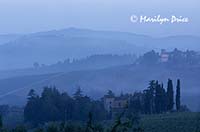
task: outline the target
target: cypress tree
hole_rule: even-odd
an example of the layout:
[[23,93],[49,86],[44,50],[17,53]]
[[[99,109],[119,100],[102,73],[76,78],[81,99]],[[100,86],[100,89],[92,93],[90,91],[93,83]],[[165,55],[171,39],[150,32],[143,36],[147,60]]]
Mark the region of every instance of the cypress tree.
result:
[[161,84],[161,89],[162,93],[161,91],[162,95],[161,101],[162,103],[161,104],[161,108],[162,112],[166,112],[167,106],[166,105],[167,101],[166,92],[164,88],[163,84]]
[[158,85],[160,84],[156,85],[156,89],[155,92],[156,90],[155,95],[155,105],[156,113],[161,113],[162,109],[161,111],[162,107],[161,109],[161,105],[162,101],[161,103],[162,99],[161,101],[162,97],[162,90],[160,85]]
[[3,128],[3,125],[2,116],[0,114],[0,132]]
[[156,113],[155,112],[155,89],[157,84],[158,86],[158,81],[155,82],[155,80],[151,80],[153,81],[150,81],[148,89],[149,89],[149,101],[150,105],[149,103],[150,107],[150,114]]
[[171,79],[168,79],[167,92],[167,110],[169,111],[173,110],[174,102],[174,96],[173,87],[173,83]]
[[155,99],[155,103],[156,113],[162,113],[166,111],[166,93],[164,87],[163,89],[163,84],[158,84],[156,87]]
[[180,101],[180,80],[178,78],[177,82],[176,91],[176,110],[179,111],[180,109],[181,102]]

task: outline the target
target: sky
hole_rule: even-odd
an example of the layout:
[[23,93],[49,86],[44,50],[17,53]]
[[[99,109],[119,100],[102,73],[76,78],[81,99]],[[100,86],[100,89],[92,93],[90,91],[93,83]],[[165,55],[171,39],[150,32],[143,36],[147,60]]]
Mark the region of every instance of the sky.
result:
[[[69,27],[84,28],[96,30],[107,30],[120,31],[131,32],[139,34],[143,34],[157,37],[158,36],[181,35],[191,35],[200,36],[200,18],[198,12],[200,12],[200,0],[132,0],[0,0],[0,34],[19,33],[23,34],[28,33],[58,29],[69,28]],[[177,16],[177,17],[181,16],[190,18],[188,23],[170,24],[146,23],[134,23],[129,20],[132,15],[141,16],[149,16],[151,17],[159,15],[169,18],[173,15]]]

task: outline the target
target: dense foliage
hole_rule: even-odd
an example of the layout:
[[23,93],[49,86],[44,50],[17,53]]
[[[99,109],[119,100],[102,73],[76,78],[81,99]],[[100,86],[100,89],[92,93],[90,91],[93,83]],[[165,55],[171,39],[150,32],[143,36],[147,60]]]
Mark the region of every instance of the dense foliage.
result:
[[181,106],[180,95],[180,80],[178,78],[177,82],[176,93],[176,108],[179,112]]
[[[183,113],[178,112],[180,113],[161,114],[153,115],[148,115],[140,116],[140,118],[136,117],[129,118],[123,119],[121,117],[117,118],[114,122],[107,121],[100,124],[94,123],[93,120],[93,116],[89,114],[87,122],[80,123],[70,122],[51,122],[41,126],[31,129],[29,129],[31,132],[180,132],[178,131],[185,132],[199,132],[200,130],[200,113],[193,113],[189,112]],[[0,129],[1,132],[28,132],[28,129],[24,126],[17,126],[17,127],[13,129],[9,129],[9,130],[2,127]]]
[[[95,116],[95,120],[101,120],[105,119],[105,115],[106,113],[103,107],[103,106],[102,102],[98,101],[91,100],[89,97],[82,95],[82,90],[81,92],[80,87],[76,92],[73,97],[71,97],[66,93],[60,93],[55,87],[53,88],[49,87],[45,87],[40,97],[37,95],[33,89],[29,92],[27,105],[26,106],[24,110],[25,122],[30,122],[34,124],[43,123],[50,121],[66,121],[70,120],[75,121],[85,121],[87,118],[89,112],[92,112]],[[94,114],[94,113],[98,113],[99,114]]]
[[[173,84],[171,79],[168,80],[167,90],[164,89],[163,84],[159,84],[159,82],[154,80],[150,81],[149,86],[149,87],[142,92],[137,92],[130,96],[129,111],[142,113],[143,114],[157,114],[169,112],[174,110],[174,95]],[[180,110],[184,111],[188,108],[184,109],[180,104],[180,80],[178,79],[177,87],[176,102],[177,109],[175,110]]]
[[163,114],[157,115],[147,115],[141,119],[141,126],[144,130],[144,132],[200,132],[200,113],[194,113],[188,112],[182,113],[180,112],[178,113]]
[[[182,51],[175,48],[174,50],[170,52],[166,52],[165,50],[161,51],[161,53],[157,52],[153,50],[146,53],[137,59],[137,61],[136,61],[138,64],[145,65],[149,66],[150,65],[152,66],[158,64],[163,64],[168,66],[169,67],[195,67],[200,65],[200,54],[198,52],[191,50]],[[161,59],[162,53],[163,51],[167,56],[167,59],[164,64]]]
[[[34,132],[157,132],[161,131],[163,132],[168,131],[173,132],[180,131],[191,131],[198,132],[200,129],[200,117],[198,113],[193,113],[187,112],[182,114],[181,111],[185,111],[188,109],[181,105],[180,98],[181,90],[180,79],[177,80],[176,93],[176,112],[174,105],[174,96],[173,83],[171,79],[168,79],[167,88],[165,89],[162,83],[154,80],[150,81],[148,88],[141,92],[136,92],[133,94],[121,94],[120,97],[128,97],[129,101],[128,106],[114,118],[112,120],[108,120],[108,114],[104,108],[102,100],[94,100],[84,95],[79,87],[72,97],[65,92],[61,93],[54,87],[45,87],[43,91],[39,97],[33,89],[28,93],[28,101],[25,107],[24,111],[25,125],[19,126],[15,128],[7,130],[3,126],[2,119],[0,115],[0,132],[27,132],[29,129]],[[5,113],[7,106],[0,106],[3,108],[1,113]],[[109,90],[108,95],[114,96],[113,92]]]
[[[102,121],[107,119],[110,114],[104,109],[104,105],[102,100],[93,100],[87,96],[84,96],[80,88],[79,87],[71,98],[67,93],[61,93],[54,87],[45,87],[41,95],[42,96],[37,95],[34,90],[30,90],[28,97],[28,101],[26,106],[24,110],[24,117],[26,122],[30,122],[34,125],[51,121],[86,121],[89,112],[93,113],[95,121]],[[168,79],[167,91],[164,89],[163,84],[159,84],[159,82],[153,80],[149,82],[149,87],[142,92],[137,92],[133,94],[126,94],[120,96],[127,98],[128,104],[126,115],[130,115],[135,113],[148,114],[158,114],[172,111],[174,108],[174,97],[172,80]],[[180,81],[178,81],[177,88],[179,92],[177,94],[178,99],[176,100],[180,101]],[[115,94],[111,91],[109,91],[108,94]],[[178,109],[180,111],[180,105]],[[181,103],[179,102],[178,105]]]

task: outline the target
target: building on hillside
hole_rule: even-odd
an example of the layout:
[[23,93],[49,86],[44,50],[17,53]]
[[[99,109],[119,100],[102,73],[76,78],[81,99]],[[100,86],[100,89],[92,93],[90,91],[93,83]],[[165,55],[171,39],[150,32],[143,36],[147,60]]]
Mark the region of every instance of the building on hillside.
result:
[[124,96],[126,95],[122,95],[117,97],[113,95],[105,95],[103,99],[104,101],[104,107],[107,112],[111,114],[111,117],[113,117],[113,116],[122,112],[128,107],[129,100],[129,96],[128,95]]
[[104,103],[104,107],[107,112],[111,112],[112,110],[113,105],[115,100],[115,96],[113,95],[105,95],[103,99]]
[[160,61],[163,62],[168,62],[170,53],[168,52],[164,49],[162,49],[161,52],[160,57]]

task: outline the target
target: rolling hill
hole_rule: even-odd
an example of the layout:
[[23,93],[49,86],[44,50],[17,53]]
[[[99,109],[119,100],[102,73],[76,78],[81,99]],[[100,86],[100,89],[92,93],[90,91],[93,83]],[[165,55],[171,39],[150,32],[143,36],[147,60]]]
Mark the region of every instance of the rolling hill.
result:
[[124,32],[104,31],[97,31],[85,29],[68,28],[68,29],[48,31],[46,32],[41,32],[24,35],[12,41],[0,45],[0,70],[21,68],[32,67],[33,63],[37,62],[45,64],[52,64],[60,60],[63,60],[67,58],[80,58],[88,56],[95,54],[128,54],[130,53],[141,54],[152,49],[159,50],[163,48],[170,49],[175,48],[184,49],[191,49],[200,50],[200,37],[190,36],[174,36],[162,38],[154,38],[147,36]]
[[5,35],[0,35],[0,45],[7,43],[12,42],[21,37],[22,37],[22,35],[16,34],[3,34]]

